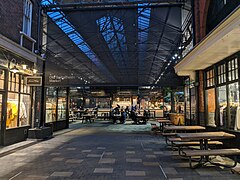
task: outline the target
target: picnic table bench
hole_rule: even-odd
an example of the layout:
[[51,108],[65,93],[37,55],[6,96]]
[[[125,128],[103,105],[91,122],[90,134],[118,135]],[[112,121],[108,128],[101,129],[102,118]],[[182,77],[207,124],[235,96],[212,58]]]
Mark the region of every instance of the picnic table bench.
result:
[[[212,163],[210,164],[218,165],[226,167],[235,167],[237,163],[237,155],[240,155],[240,149],[232,148],[234,149],[214,149],[208,150],[210,149],[198,150],[189,150],[183,151],[183,154],[187,157],[189,158],[189,164],[191,168],[195,168],[201,165],[205,164],[205,161],[203,161],[203,157],[206,157],[208,162]],[[234,164],[232,165],[226,165],[218,163],[212,162],[209,157],[210,156],[233,156],[234,158]],[[201,157],[199,161],[198,161],[196,165],[193,165],[192,162],[192,157],[197,157],[195,156],[199,156]]]
[[[235,135],[220,131],[221,132],[208,132],[188,133],[177,133],[177,135],[175,135],[183,140],[181,141],[199,141],[200,146],[200,150],[190,150],[182,151],[182,152],[185,156],[189,158],[189,164],[191,168],[196,168],[196,167],[205,165],[208,162],[215,165],[219,165],[227,167],[232,167],[236,166],[236,156],[240,154],[240,150],[238,149],[209,149],[208,146],[210,144],[211,140],[217,140],[224,139],[233,138],[236,136]],[[210,156],[234,156],[234,165],[225,165],[217,163],[212,162],[209,157]],[[197,161],[197,164],[193,166],[192,163],[192,157],[194,157],[195,156],[199,156],[201,157],[199,161]]]

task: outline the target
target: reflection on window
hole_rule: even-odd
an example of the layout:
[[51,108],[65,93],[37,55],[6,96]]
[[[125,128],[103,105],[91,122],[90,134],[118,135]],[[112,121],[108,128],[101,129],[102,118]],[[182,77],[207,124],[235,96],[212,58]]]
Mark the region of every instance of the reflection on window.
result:
[[66,98],[64,97],[60,98],[58,98],[58,120],[66,120]]
[[0,89],[4,89],[4,79],[5,71],[0,69]]
[[218,73],[217,71],[218,75],[217,73],[218,79],[218,84],[221,84],[226,82],[226,71],[225,66],[226,68],[225,64],[221,64],[223,65],[219,65],[217,69],[218,69]]
[[229,85],[229,95],[230,111],[230,119],[228,123],[228,128],[230,129],[234,129],[234,128],[236,121],[236,114],[237,108],[239,105],[239,88],[238,83],[234,83]]
[[18,94],[16,93],[8,93],[7,108],[7,113],[6,128],[13,128],[18,126],[17,122],[18,118]]
[[46,97],[46,122],[55,122],[56,120],[56,108],[57,98],[55,97]]
[[206,73],[207,79],[207,87],[210,87],[215,85],[214,80],[214,70],[212,69],[206,72],[208,73]]
[[226,86],[221,86],[217,88],[218,94],[218,99],[219,115],[219,125],[222,126],[226,127],[227,117],[227,93]]
[[26,95],[22,94],[20,96],[20,103],[19,118],[19,126],[24,126],[29,125],[30,121],[30,114],[31,104],[31,100],[30,95]]
[[206,92],[207,98],[207,112],[208,118],[207,125],[210,126],[216,127],[215,116],[215,112],[216,108],[215,99],[216,95],[215,94],[215,90],[214,88],[210,88],[212,89],[208,89]]
[[232,81],[238,79],[238,63],[237,65],[238,61],[237,63],[237,58],[234,59],[228,62],[228,77],[229,81]]

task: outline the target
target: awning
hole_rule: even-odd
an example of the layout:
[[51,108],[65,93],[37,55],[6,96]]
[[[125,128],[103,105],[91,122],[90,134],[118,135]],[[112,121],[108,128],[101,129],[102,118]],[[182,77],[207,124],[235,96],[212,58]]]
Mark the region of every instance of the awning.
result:
[[191,79],[195,80],[195,71],[204,69],[214,64],[235,53],[239,51],[240,49],[240,7],[239,5],[233,13],[232,13],[208,35],[188,53],[174,68],[176,73],[180,76],[190,76]]

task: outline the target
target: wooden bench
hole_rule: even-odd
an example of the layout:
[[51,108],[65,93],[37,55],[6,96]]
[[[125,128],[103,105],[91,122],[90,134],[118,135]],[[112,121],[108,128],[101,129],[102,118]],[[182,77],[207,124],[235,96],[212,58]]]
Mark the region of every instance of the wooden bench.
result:
[[[189,142],[183,141],[173,141],[172,144],[172,148],[175,147],[179,148],[178,149],[178,153],[180,156],[184,155],[183,150],[184,147],[186,147],[190,148],[192,146],[196,146],[200,147],[200,142],[198,141],[187,141]],[[216,146],[214,147],[218,146],[223,145],[223,143],[219,141],[210,141],[209,140],[208,145],[212,146]],[[197,149],[196,147],[192,147],[192,149]]]
[[[237,155],[240,155],[240,149],[236,149],[235,148],[231,149],[220,149],[202,150],[189,150],[183,151],[183,154],[187,157],[189,158],[189,164],[191,168],[195,168],[199,166],[199,165],[203,165],[205,162],[203,164],[203,161],[204,159],[211,163],[211,164],[224,166],[225,167],[235,167],[237,163]],[[209,156],[234,156],[234,164],[232,165],[225,165],[217,163],[212,162],[209,160]],[[192,157],[196,157],[197,156],[201,156],[200,160],[198,162],[194,167],[192,164]]]
[[175,133],[167,133],[169,132],[165,133],[163,131],[162,136],[165,137],[165,141],[167,145],[171,145],[172,144],[168,144],[168,139],[169,137],[173,137],[177,134]]

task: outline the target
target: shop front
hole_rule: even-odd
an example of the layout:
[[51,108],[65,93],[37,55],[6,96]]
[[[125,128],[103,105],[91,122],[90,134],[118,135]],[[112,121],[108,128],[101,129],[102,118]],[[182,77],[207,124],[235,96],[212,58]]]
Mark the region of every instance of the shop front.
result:
[[[181,76],[188,76],[190,84],[185,86],[186,117],[197,122],[200,125],[204,125],[209,128],[217,130],[220,129],[226,131],[230,131],[240,137],[240,133],[239,95],[239,76],[240,72],[239,69],[240,61],[239,56],[240,52],[239,39],[240,28],[239,30],[240,20],[239,18],[240,14],[240,8],[237,8],[220,24],[214,29],[198,44],[175,66],[176,73]],[[196,113],[194,119],[193,115],[194,110]],[[195,110],[191,105],[195,105]],[[191,96],[194,94],[195,97]]]
[[205,70],[205,86],[206,102],[206,116],[207,121],[206,123],[208,126],[217,127],[229,130],[240,131],[240,121],[239,92],[239,65],[240,61],[239,56],[239,52],[210,67]]
[[1,123],[0,127],[1,135],[0,145],[6,145],[11,144],[25,140],[27,137],[28,130],[31,126],[33,117],[32,116],[32,110],[33,102],[32,98],[33,92],[32,88],[26,84],[26,78],[34,75],[32,68],[34,67],[34,63],[27,60],[21,57],[17,56],[9,51],[2,49],[0,49],[0,96],[0,117]]
[[69,112],[68,107],[68,100],[69,88],[61,87],[47,87],[46,90],[46,101],[45,120],[46,126],[51,126],[53,129],[53,131],[56,131],[61,129],[68,128],[69,124],[68,117]]

